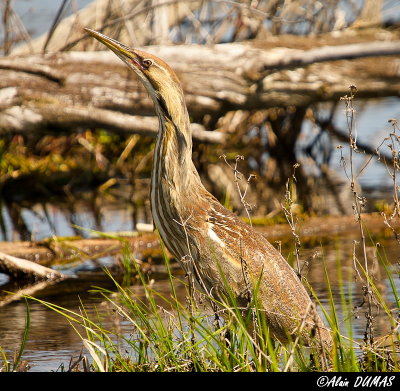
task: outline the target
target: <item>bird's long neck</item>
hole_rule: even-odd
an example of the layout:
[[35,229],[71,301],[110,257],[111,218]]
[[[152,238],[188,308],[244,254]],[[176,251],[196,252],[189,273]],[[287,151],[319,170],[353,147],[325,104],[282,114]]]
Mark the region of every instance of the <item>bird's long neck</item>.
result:
[[187,186],[189,186],[192,178],[192,140],[188,116],[185,109],[185,113],[180,113],[180,116],[172,118],[168,115],[162,114],[158,111],[161,109],[157,106],[157,112],[159,119],[159,130],[155,147],[152,173],[153,177],[153,185],[156,181],[160,185],[168,185],[167,189],[181,193],[187,190]]
[[176,223],[187,219],[191,213],[191,209],[197,202],[199,190],[204,189],[197,172],[192,161],[192,142],[189,119],[185,105],[181,106],[181,110],[176,114],[156,103],[156,109],[159,119],[159,130],[154,153],[151,184],[151,207],[154,221],[163,239],[177,235],[174,231],[179,228]]

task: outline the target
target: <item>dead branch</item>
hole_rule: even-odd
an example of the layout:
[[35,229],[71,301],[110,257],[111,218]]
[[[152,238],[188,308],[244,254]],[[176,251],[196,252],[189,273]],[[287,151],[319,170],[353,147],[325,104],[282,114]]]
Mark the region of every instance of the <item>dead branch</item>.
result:
[[[158,120],[154,117],[146,117],[134,116],[109,110],[90,107],[78,106],[66,106],[50,104],[45,108],[45,113],[40,109],[31,105],[27,106],[14,106],[3,111],[0,115],[2,119],[0,126],[0,135],[12,132],[18,133],[35,132],[41,132],[52,129],[62,129],[68,132],[72,129],[85,127],[98,128],[106,128],[120,134],[130,134],[135,133],[141,135],[152,137],[156,137],[158,130]],[[193,138],[201,142],[210,143],[223,143],[227,135],[220,132],[207,132],[201,124],[192,124],[192,128]]]
[[[78,239],[72,239],[54,238],[46,241],[36,242],[0,242],[0,254],[7,254],[14,257],[23,257],[44,265],[50,265],[58,260],[72,261],[77,259],[81,260],[94,259],[108,255],[114,255],[119,253],[126,243],[131,249],[143,259],[150,257],[162,257],[160,245],[158,236],[152,232],[131,237],[121,235],[121,239],[100,238]],[[359,225],[353,216],[326,216],[308,218],[298,223],[302,233],[302,241],[309,239],[314,240],[318,237],[330,237],[334,234],[351,235],[358,235]],[[275,224],[277,225],[254,227],[272,241],[279,240],[291,237],[291,228],[286,224]],[[383,232],[387,227],[380,213],[364,213],[363,220],[371,233]],[[400,222],[396,222],[397,229]]]
[[400,41],[391,41],[387,42],[377,41],[378,42],[361,43],[336,46],[328,46],[320,47],[306,51],[295,51],[282,58],[276,58],[266,62],[263,66],[263,71],[272,70],[287,69],[301,67],[322,62],[342,60],[349,60],[358,58],[382,56],[391,56],[400,54]]
[[[226,44],[210,46],[192,45],[150,47],[145,49],[165,59],[176,70],[184,88],[189,111],[194,121],[193,134],[196,139],[205,142],[224,142],[226,135],[219,132],[208,132],[199,124],[205,115],[219,117],[232,110],[256,110],[271,107],[306,106],[315,102],[337,100],[346,93],[349,85],[354,84],[359,87],[358,98],[397,96],[400,89],[400,69],[397,58],[387,56],[400,53],[400,41],[331,46],[307,50],[280,48],[267,50],[258,47],[256,42]],[[0,61],[0,134],[48,131],[52,129],[71,131],[81,127],[100,127],[123,133],[135,133],[151,136],[156,136],[158,124],[154,117],[153,103],[135,77],[115,55],[109,52],[72,52],[41,56],[11,57]],[[344,57],[353,61],[338,61]]]
[[0,272],[8,275],[16,279],[23,279],[46,280],[58,280],[66,278],[64,274],[31,261],[25,259],[19,258],[9,255],[0,252]]
[[8,70],[12,70],[18,72],[23,72],[47,78],[48,80],[56,82],[60,84],[64,83],[64,76],[60,75],[57,71],[46,65],[36,64],[32,63],[22,62],[17,59],[8,58],[2,58],[0,61],[0,69]]

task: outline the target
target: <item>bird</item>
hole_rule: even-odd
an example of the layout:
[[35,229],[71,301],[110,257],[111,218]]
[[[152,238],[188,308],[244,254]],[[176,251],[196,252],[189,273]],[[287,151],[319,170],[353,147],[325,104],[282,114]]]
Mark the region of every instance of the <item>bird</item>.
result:
[[192,159],[192,141],[190,121],[183,91],[178,77],[168,64],[156,56],[138,49],[129,47],[95,30],[85,28],[86,32],[115,53],[140,79],[152,100],[159,120],[159,128],[155,144],[151,175],[150,196],[151,211],[154,223],[164,244],[178,261],[187,274],[192,276],[199,290],[220,302],[233,294],[236,304],[245,308],[249,300],[249,290],[256,289],[258,305],[265,317],[271,337],[285,345],[298,339],[310,347],[317,339],[319,348],[331,350],[333,341],[330,330],[325,326],[300,278],[282,255],[264,236],[225,207],[204,187]]

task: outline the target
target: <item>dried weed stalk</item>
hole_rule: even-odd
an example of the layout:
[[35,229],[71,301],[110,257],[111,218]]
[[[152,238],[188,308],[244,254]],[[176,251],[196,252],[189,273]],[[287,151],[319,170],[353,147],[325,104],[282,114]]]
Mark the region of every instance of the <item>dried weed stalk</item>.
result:
[[[341,147],[341,163],[344,169],[346,175],[350,182],[350,189],[353,195],[353,212],[358,223],[360,233],[362,250],[364,265],[363,265],[366,277],[364,281],[365,285],[363,287],[364,296],[363,301],[359,307],[367,304],[367,309],[365,313],[366,321],[366,326],[364,336],[364,341],[366,345],[372,346],[374,341],[372,305],[373,299],[373,291],[370,282],[370,277],[366,244],[366,238],[364,230],[364,225],[362,215],[366,205],[366,200],[364,196],[359,195],[356,185],[356,181],[361,172],[365,167],[356,175],[354,165],[354,153],[360,153],[357,146],[356,111],[353,104],[357,90],[357,86],[350,85],[350,94],[340,98],[345,104],[345,111],[348,129],[349,145],[349,173],[342,153],[343,149]],[[353,261],[358,278],[362,277],[357,268],[356,245],[358,243],[354,242]]]
[[285,200],[285,204],[281,204],[283,210],[287,221],[291,229],[291,232],[294,239],[294,253],[296,261],[297,273],[299,278],[301,279],[301,270],[299,257],[300,253],[301,243],[299,236],[297,233],[297,218],[295,217],[293,212],[295,204],[292,193],[293,190],[291,185],[295,184],[297,181],[295,174],[295,170],[301,165],[297,163],[293,165],[292,182],[290,178],[289,178],[286,183]]
[[[234,180],[240,200],[245,210],[250,225],[252,226],[252,223],[250,213],[254,206],[250,204],[245,200],[249,186],[252,179],[257,177],[251,173],[246,180],[244,175],[238,170],[238,165],[240,160],[244,160],[244,156],[240,155],[236,156],[234,165],[229,164],[225,155],[221,155],[220,158],[222,158],[227,165],[232,169],[234,176]],[[245,291],[243,294],[247,302],[247,308],[244,309],[243,315],[251,309],[253,326],[253,336],[254,340],[257,340],[259,333],[259,327],[257,319],[256,309],[252,306],[253,300],[252,287],[249,275],[247,262],[242,256],[240,256],[242,272],[245,284]],[[245,182],[243,191],[240,185],[244,180]],[[242,243],[240,243],[240,251],[242,251]]]
[[[244,176],[238,169],[238,164],[240,160],[244,160],[244,156],[238,154],[235,159],[235,164],[232,166],[227,160],[226,155],[221,155],[220,158],[222,158],[227,165],[231,168],[234,174],[234,182],[236,186],[238,194],[239,194],[240,200],[246,212],[247,218],[248,216],[249,223],[252,227],[252,223],[250,213],[254,206],[248,203],[245,198],[246,198],[247,193],[250,183],[250,181],[257,177],[253,174],[250,174],[246,181]],[[243,181],[245,182],[243,191],[240,185]]]
[[[393,225],[395,218],[400,218],[400,209],[399,192],[400,188],[398,184],[398,172],[400,169],[400,131],[397,119],[389,119],[388,121],[391,125],[393,130],[381,143],[376,150],[379,160],[383,159],[385,165],[388,173],[393,182],[393,209],[388,217],[384,211],[381,212],[385,223],[393,233],[396,240],[400,243],[400,233],[396,231]],[[382,157],[380,150],[384,145],[390,150],[391,160],[389,163],[384,156]]]

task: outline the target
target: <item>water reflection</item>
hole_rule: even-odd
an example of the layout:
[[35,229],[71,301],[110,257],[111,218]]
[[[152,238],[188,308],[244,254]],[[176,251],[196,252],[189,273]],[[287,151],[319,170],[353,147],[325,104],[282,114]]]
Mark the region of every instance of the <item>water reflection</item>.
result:
[[[365,283],[362,270],[364,266],[363,255],[359,239],[355,233],[344,238],[337,238],[335,243],[324,244],[317,248],[306,250],[302,253],[304,258],[311,257],[316,251],[320,252],[307,274],[307,278],[318,297],[328,310],[329,304],[328,289],[325,274],[324,263],[325,263],[331,289],[339,320],[342,335],[348,335],[346,328],[346,319],[341,304],[344,295],[347,306],[353,315],[352,329],[353,337],[361,342],[364,337],[366,326],[366,318],[367,306],[365,294]],[[396,309],[397,305],[395,296],[386,272],[382,264],[382,258],[389,263],[398,259],[399,244],[391,238],[380,237],[378,248],[381,250],[378,254],[375,246],[367,240],[368,269],[372,280],[382,298],[390,309]],[[378,305],[378,301],[374,301],[372,310],[374,318],[374,336],[377,337],[385,335],[391,332],[391,326],[385,311]],[[394,279],[395,289],[398,293],[400,285],[398,264],[393,264],[389,267]]]
[[123,232],[135,230],[137,223],[151,223],[149,205],[138,208],[124,199],[120,199],[116,202],[108,203],[103,200],[95,208],[93,202],[84,198],[101,198],[101,195],[96,196],[94,191],[85,197],[81,194],[69,201],[64,200],[42,203],[25,203],[26,205],[17,207],[2,204],[0,199],[0,241],[9,241],[28,240],[39,241],[53,236],[62,237],[74,236],[91,237],[92,231],[111,232]]
[[[55,371],[62,365],[68,369],[71,358],[72,361],[78,357],[82,349],[82,340],[63,316],[39,303],[29,301],[31,325],[23,359],[28,361],[32,372]],[[120,334],[128,335],[133,332],[132,324],[121,319],[116,313],[111,310],[110,306],[99,293],[88,293],[82,292],[79,296],[75,294],[63,296],[49,297],[45,300],[54,304],[75,312],[79,313],[83,303],[86,312],[90,319],[101,321],[105,328]],[[13,352],[18,350],[24,330],[27,309],[25,302],[17,302],[0,309],[0,346],[11,356]],[[169,282],[162,281],[155,283],[154,288],[163,295],[167,296],[169,292]],[[177,284],[177,295],[184,301],[185,288],[183,284]],[[146,299],[143,290],[138,287],[131,288],[140,300]]]

